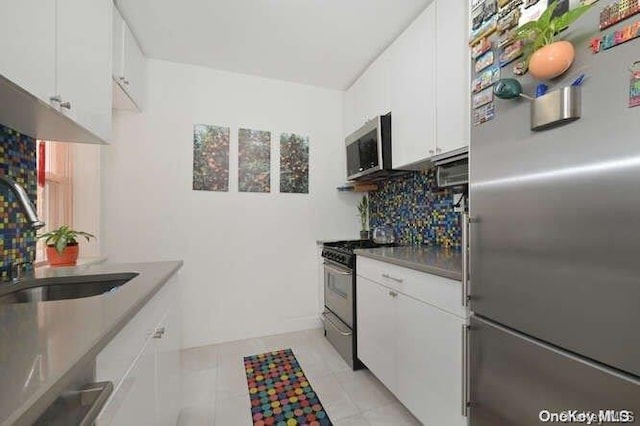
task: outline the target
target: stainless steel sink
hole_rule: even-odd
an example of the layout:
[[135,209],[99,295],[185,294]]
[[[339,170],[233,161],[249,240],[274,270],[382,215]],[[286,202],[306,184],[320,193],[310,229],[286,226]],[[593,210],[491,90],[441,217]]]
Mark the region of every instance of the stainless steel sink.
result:
[[110,274],[79,276],[47,278],[28,280],[20,283],[10,289],[0,289],[0,305],[20,303],[30,303],[82,298],[100,295],[115,290],[137,276],[139,273],[121,273],[117,274]]

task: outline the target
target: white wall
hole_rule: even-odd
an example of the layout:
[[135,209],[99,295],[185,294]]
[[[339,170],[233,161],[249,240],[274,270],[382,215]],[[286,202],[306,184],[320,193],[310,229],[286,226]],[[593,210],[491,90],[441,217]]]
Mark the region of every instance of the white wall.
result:
[[[345,180],[344,142],[342,136],[342,92],[323,89],[161,61],[149,60],[146,110],[142,113],[119,113],[114,118],[114,143],[103,149],[103,248],[110,261],[149,261],[163,259],[184,259],[184,346],[189,347],[291,331],[318,326],[319,291],[318,287],[316,239],[356,236],[358,231],[356,209],[357,195],[338,193],[335,188]],[[244,127],[273,131],[272,175],[278,167],[277,145],[279,132],[298,132],[310,136],[310,195],[237,193],[237,128]],[[226,193],[191,191],[193,123],[231,126],[232,134],[230,191]],[[278,188],[277,178],[273,175],[272,192]]]
[[97,239],[92,239],[88,242],[83,238],[79,239],[82,257],[96,257],[100,256],[101,239],[100,226],[101,177],[100,158],[101,148],[97,145],[75,143],[73,146],[73,229],[88,232],[94,235]]

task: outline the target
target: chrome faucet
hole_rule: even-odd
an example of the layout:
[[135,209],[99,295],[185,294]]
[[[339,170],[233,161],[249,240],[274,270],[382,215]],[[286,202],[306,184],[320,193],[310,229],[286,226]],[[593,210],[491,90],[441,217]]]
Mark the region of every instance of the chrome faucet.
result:
[[[0,178],[0,185],[4,185],[14,193],[26,217],[30,227],[35,230],[42,228],[46,224],[38,218],[36,210],[33,204],[30,200],[24,188],[12,179],[3,175]],[[20,264],[10,263],[8,269],[8,276],[9,280],[15,282],[19,281],[22,277],[26,267],[30,266],[30,262]]]
[[12,179],[4,175],[0,177],[0,184],[2,184],[11,190],[17,198],[28,221],[30,227],[35,230],[42,228],[46,224],[38,218],[36,210],[33,204],[30,200],[24,188]]

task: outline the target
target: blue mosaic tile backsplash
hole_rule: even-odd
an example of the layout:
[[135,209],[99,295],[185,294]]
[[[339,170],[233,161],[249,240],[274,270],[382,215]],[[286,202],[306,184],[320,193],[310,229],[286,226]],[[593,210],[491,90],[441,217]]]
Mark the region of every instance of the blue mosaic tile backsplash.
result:
[[[20,263],[31,261],[35,254],[35,236],[33,231],[26,226],[26,220],[13,193],[4,186],[0,186],[0,254],[0,268],[3,280],[7,274],[6,268],[12,263]],[[25,136],[7,127],[0,125],[0,174],[10,176],[25,188],[31,199],[35,202],[37,190],[36,163],[36,140],[30,137]]]
[[413,172],[406,175],[394,177],[379,184],[379,190],[369,193],[370,229],[383,225],[390,225],[394,230],[396,241],[403,245],[434,245],[446,247],[460,248],[461,242],[460,213],[453,212],[453,191],[449,189],[441,189],[437,187],[435,173],[435,169],[423,172]]

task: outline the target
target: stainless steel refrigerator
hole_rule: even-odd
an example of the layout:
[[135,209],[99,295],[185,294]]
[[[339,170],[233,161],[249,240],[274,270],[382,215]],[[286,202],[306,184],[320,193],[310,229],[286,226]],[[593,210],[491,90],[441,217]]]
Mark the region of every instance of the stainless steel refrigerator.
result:
[[[470,321],[469,344],[470,364],[469,417],[471,426],[536,425],[562,417],[578,425],[582,412],[593,413],[601,419],[635,420],[640,425],[640,107],[629,108],[630,65],[640,59],[640,38],[593,55],[588,48],[590,39],[639,21],[640,14],[602,32],[598,30],[599,11],[612,1],[602,0],[563,35],[576,45],[576,61],[569,72],[560,78],[567,86],[581,71],[588,75],[582,86],[581,119],[561,127],[539,132],[530,131],[530,100],[496,100],[496,118],[472,129],[470,153],[469,297],[473,315]],[[525,92],[534,95],[536,83],[528,76],[521,79]],[[502,77],[512,77],[511,65],[502,69]]]

